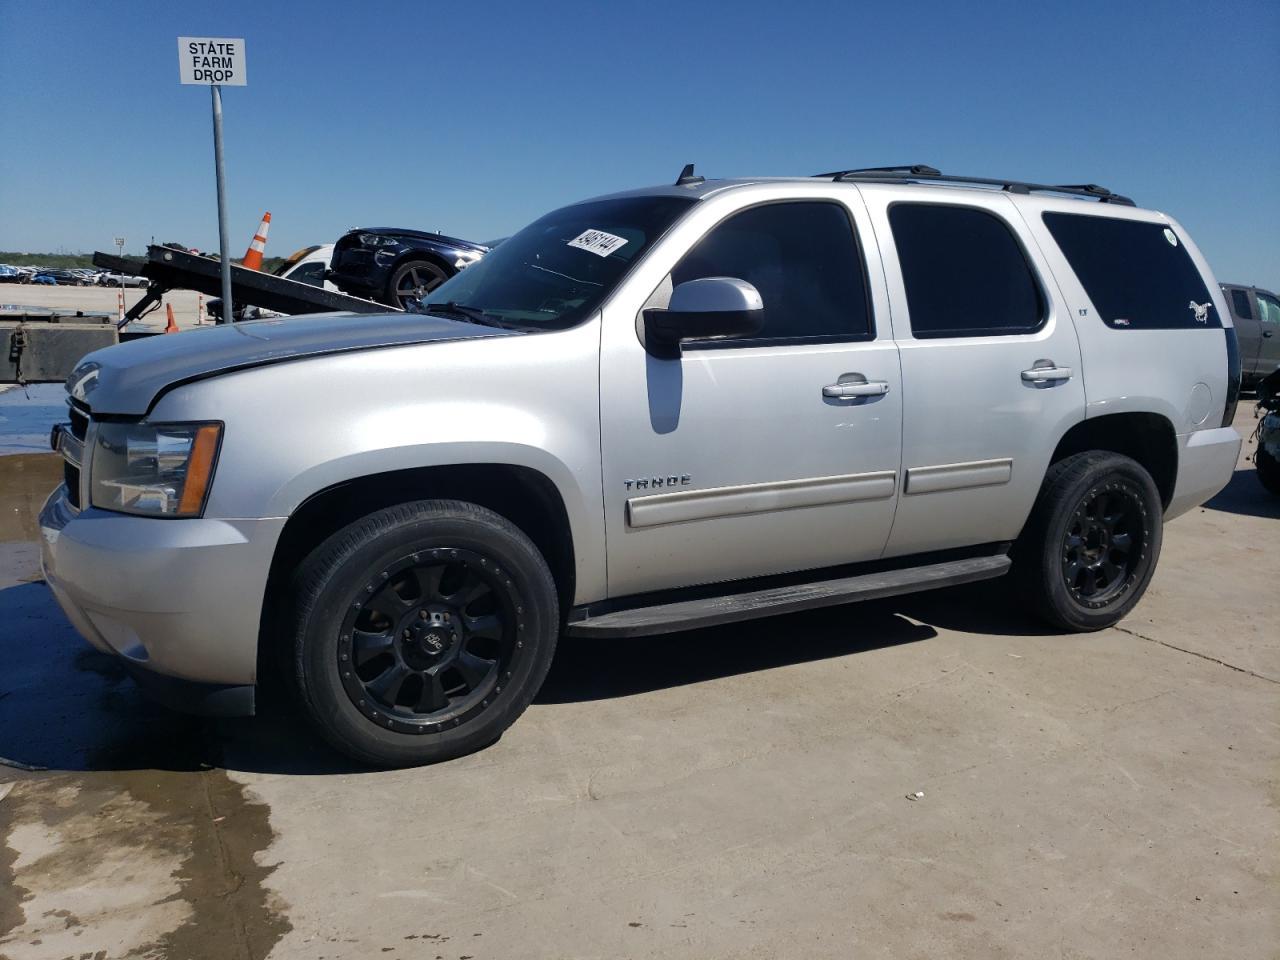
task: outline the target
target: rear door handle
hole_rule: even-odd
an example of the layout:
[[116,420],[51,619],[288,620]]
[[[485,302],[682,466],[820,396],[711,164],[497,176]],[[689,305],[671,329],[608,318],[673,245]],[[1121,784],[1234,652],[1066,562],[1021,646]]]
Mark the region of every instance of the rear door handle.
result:
[[875,381],[857,380],[827,385],[822,388],[823,397],[840,399],[883,396],[889,392],[889,383],[885,381]]
[[1021,371],[1021,378],[1024,382],[1035,383],[1042,383],[1066,381],[1071,379],[1073,372],[1071,368],[1058,366],[1050,360],[1037,360],[1032,369]]

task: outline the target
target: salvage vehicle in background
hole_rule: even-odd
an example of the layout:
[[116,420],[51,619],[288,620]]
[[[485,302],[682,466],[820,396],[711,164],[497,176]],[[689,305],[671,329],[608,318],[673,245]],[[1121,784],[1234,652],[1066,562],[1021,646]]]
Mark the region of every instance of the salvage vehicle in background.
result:
[[281,662],[314,726],[338,749],[367,764],[410,765],[451,758],[490,745],[526,708],[544,681],[561,632],[600,640],[683,630],[1011,575],[1018,596],[1057,631],[1095,631],[1115,624],[1138,605],[1158,564],[1164,523],[1214,496],[1233,475],[1242,440],[1232,427],[1240,379],[1238,345],[1221,289],[1180,223],[1097,186],[1057,186],[949,175],[921,165],[788,179],[705,181],[686,167],[676,184],[617,194],[552,211],[428,294],[420,315],[324,315],[219,326],[197,334],[136,341],[89,354],[67,380],[72,419],[54,434],[67,477],[40,512],[42,564],[50,588],[76,629],[159,697],[189,711],[251,713],[261,663]]
[[122,286],[129,287],[146,288],[150,282],[146,277],[137,275],[123,274],[117,272],[103,271],[96,275],[96,284],[103,286],[110,286],[117,287]]
[[485,246],[436,233],[400,228],[361,228],[351,230],[336,242],[328,278],[345,292],[409,311],[416,310],[428,294],[460,270],[479,260],[488,250]]
[[1280,497],[1280,366],[1257,384],[1257,409],[1259,420],[1255,433],[1256,444],[1255,465],[1259,481],[1272,494]]
[[0,264],[0,283],[20,283],[25,282],[25,274],[16,268],[5,264]]
[[[333,291],[338,289],[326,276],[334,248],[334,243],[308,246],[297,250],[282,262],[271,274],[276,276]],[[236,305],[235,320],[255,319],[283,316],[283,314],[252,305]],[[211,318],[220,319],[222,315],[222,298],[211,298],[205,306]]]
[[1224,283],[1222,287],[1230,310],[1239,341],[1244,389],[1253,389],[1258,382],[1280,366],[1280,298],[1270,291],[1256,287]]
[[[32,281],[37,282],[51,282],[57,285],[78,286],[85,285],[86,281],[79,275],[69,270],[58,268],[40,268]],[[42,280],[39,278],[47,278]]]

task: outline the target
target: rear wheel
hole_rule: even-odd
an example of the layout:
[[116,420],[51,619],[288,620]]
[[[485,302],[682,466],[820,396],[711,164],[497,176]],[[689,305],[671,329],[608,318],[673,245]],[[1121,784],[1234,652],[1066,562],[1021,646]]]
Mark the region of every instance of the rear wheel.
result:
[[559,623],[555,586],[545,561],[530,540],[505,518],[472,504],[455,501],[420,501],[389,508],[362,518],[330,537],[304,561],[294,585],[294,672],[303,703],[323,736],[340,751],[361,762],[382,766],[411,766],[454,758],[490,744],[524,711],[543,682],[555,649]]
[[1050,467],[1029,522],[1014,550],[1015,574],[1032,609],[1058,628],[1074,631],[1090,631],[1112,626],[1130,612],[1142,597],[1153,575],[1162,542],[1162,503],[1153,479],[1140,464],[1128,457],[1104,451],[1089,451],[1062,460]]
[[392,274],[388,282],[386,294],[388,304],[406,310],[417,310],[425,300],[426,295],[444,282],[448,278],[444,269],[435,263],[421,260],[410,260],[399,266]]

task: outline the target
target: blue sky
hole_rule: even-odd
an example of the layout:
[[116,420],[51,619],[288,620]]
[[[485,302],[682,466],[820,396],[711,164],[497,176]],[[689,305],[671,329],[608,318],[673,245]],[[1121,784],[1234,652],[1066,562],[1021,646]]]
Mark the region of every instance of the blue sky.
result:
[[1059,182],[1099,182],[1180,219],[1205,251],[1219,278],[1280,287],[1280,2],[937,3],[620,3],[241,2],[0,2],[0,250],[103,250],[122,232],[136,251],[151,237],[217,248],[209,91],[178,84],[177,35],[246,37],[249,86],[224,90],[232,247],[236,255],[246,246],[264,209],[274,214],[268,252],[277,256],[360,225],[410,225],[482,240],[507,234],[552,207],[585,196],[673,179],[686,160],[708,176],[803,174],[848,166],[925,162],[953,172]]

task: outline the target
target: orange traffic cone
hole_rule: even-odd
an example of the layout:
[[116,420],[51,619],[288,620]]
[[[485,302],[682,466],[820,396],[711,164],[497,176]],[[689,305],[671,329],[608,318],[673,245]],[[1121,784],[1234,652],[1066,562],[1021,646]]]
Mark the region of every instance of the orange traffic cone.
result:
[[118,321],[123,323],[125,319],[125,300],[123,290],[119,290],[118,293]]
[[164,332],[166,334],[180,332],[176,324],[174,317],[173,309],[171,303],[166,303],[167,317],[167,323]]
[[202,325],[204,321],[204,313],[203,296],[201,293],[198,297],[197,325]]
[[271,213],[265,212],[260,226],[243,258],[242,265],[246,268],[260,271],[268,232],[271,220]]

